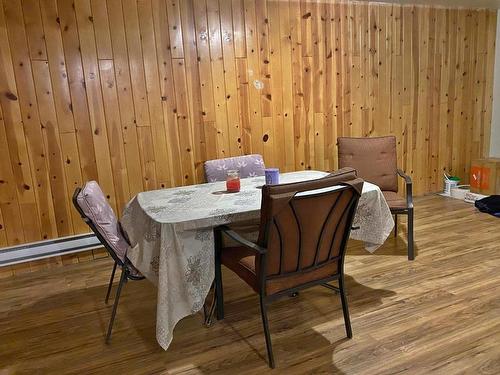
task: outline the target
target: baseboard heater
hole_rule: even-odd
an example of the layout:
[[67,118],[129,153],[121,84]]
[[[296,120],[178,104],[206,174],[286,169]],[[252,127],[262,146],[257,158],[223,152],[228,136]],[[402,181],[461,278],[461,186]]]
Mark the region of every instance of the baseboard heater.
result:
[[53,257],[75,253],[100,248],[102,245],[93,233],[86,234],[57,238],[59,239],[47,240],[4,248],[0,249],[0,267],[11,265]]

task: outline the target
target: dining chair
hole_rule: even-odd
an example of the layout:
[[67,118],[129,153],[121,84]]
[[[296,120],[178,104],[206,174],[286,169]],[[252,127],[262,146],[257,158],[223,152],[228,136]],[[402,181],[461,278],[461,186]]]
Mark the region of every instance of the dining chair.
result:
[[[358,176],[367,181],[375,184],[379,186],[395,219],[394,235],[397,236],[397,219],[400,214],[407,215],[408,219],[407,249],[409,260],[414,260],[415,256],[414,249],[414,212],[412,190],[412,182],[411,177],[405,174],[402,170],[397,168],[396,136],[386,136],[385,137],[363,138],[354,138],[342,137],[338,138],[338,149],[339,167],[351,167],[356,169]],[[405,181],[406,189],[406,198],[401,198],[398,194],[398,176],[402,177]]]
[[[205,162],[204,165],[205,174],[207,182],[225,181],[227,172],[229,170],[239,170],[241,178],[264,176],[265,165],[262,155],[258,154],[247,155],[220,159],[210,160]],[[255,238],[259,228],[259,224],[258,220],[252,220],[245,222],[230,226],[242,233],[244,233],[247,238]],[[224,244],[230,245],[235,244],[228,238],[224,238]]]
[[[216,264],[215,277],[217,300],[216,314],[218,319],[224,319],[222,272],[220,268],[222,264],[234,272],[250,286],[260,296],[260,307],[270,368],[275,366],[267,313],[268,304],[299,290],[319,285],[332,289],[340,294],[347,337],[351,338],[352,334],[344,283],[344,261],[346,246],[359,197],[362,190],[363,180],[356,178],[353,172],[337,176],[333,175],[316,180],[278,185],[264,185],[262,189],[261,217],[259,236],[257,243],[248,241],[235,231],[225,226],[215,229]],[[232,238],[239,246],[226,248],[222,246],[222,235]],[[338,279],[339,287],[328,284]]]
[[129,245],[127,238],[114,212],[97,182],[93,181],[89,181],[81,188],[76,188],[74,192],[72,200],[75,207],[80,214],[82,218],[95,234],[98,239],[113,259],[114,263],[105,299],[107,305],[112,287],[114,276],[118,265],[122,270],[116,294],[106,337],[106,344],[110,340],[119,300],[123,286],[129,280],[140,280],[145,279],[138,270],[133,267],[126,255]]
[[258,154],[254,154],[250,155],[247,155],[227,158],[211,160],[205,162],[204,165],[205,174],[207,182],[225,181],[227,172],[229,170],[239,170],[241,178],[263,176],[265,167],[264,161],[262,156]]

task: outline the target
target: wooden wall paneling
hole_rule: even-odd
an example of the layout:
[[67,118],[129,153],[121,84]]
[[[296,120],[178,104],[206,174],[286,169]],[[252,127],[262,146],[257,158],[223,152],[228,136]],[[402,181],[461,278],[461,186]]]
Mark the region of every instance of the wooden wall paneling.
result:
[[344,127],[344,113],[343,80],[343,69],[342,46],[341,40],[343,34],[341,28],[342,17],[341,12],[341,7],[339,3],[334,3],[333,7],[334,29],[334,59],[335,63],[334,67],[335,85],[335,95],[336,119],[337,137],[344,136],[343,125]]
[[[485,10],[482,10],[477,13],[474,13],[474,18],[476,38],[476,46],[473,57],[471,56],[473,64],[473,76],[472,80],[474,97],[472,98],[473,102],[472,119],[473,123],[483,124],[482,107],[484,103],[484,79],[486,68],[485,50],[486,46],[486,29],[487,23]],[[482,141],[481,130],[484,126],[472,126],[472,131],[473,153],[477,155],[481,154],[483,146]]]
[[259,80],[262,86],[259,90],[261,105],[261,110],[263,133],[262,139],[263,145],[263,155],[264,159],[268,165],[276,165],[275,144],[275,137],[273,124],[272,87],[273,82],[271,74],[271,68],[272,62],[269,41],[270,37],[269,28],[268,1],[264,0],[255,0],[256,29],[259,57]]
[[412,116],[413,112],[411,99],[413,90],[412,52],[411,38],[412,28],[412,8],[408,7],[403,7],[402,12],[402,32],[403,44],[402,48],[403,60],[403,68],[402,75],[403,83],[402,106],[403,106],[402,133],[404,136],[402,139],[402,147],[403,159],[402,168],[407,173],[413,173],[411,145],[412,127]]
[[[197,38],[195,22],[195,13],[194,8],[197,7],[197,3],[193,1],[182,2],[181,13],[181,19],[184,37],[183,38],[184,58],[186,74],[186,81],[189,99],[188,108],[190,121],[189,123],[192,136],[192,148],[190,152],[194,161],[195,174],[194,181],[199,182],[205,181],[204,170],[204,163],[207,159],[206,144],[206,139],[202,107],[203,109],[200,87],[201,86],[198,62],[197,42]],[[210,126],[210,130],[215,129]]]
[[313,4],[302,0],[301,4],[302,22],[301,28],[302,44],[302,51],[301,62],[302,70],[301,74],[302,86],[302,95],[303,115],[301,119],[301,124],[304,134],[304,169],[311,169],[314,162],[314,122],[313,91],[313,68],[312,61],[313,49],[311,40],[313,19]]
[[113,178],[116,189],[116,199],[118,212],[122,211],[125,205],[130,200],[130,195],[128,169],[125,153],[121,124],[120,110],[116,88],[115,73],[114,65],[112,60],[99,60],[99,71],[101,82],[101,86],[106,124],[109,147],[111,151],[111,163],[113,170]]
[[450,14],[447,9],[446,11],[440,13],[439,21],[441,23],[440,32],[436,41],[436,48],[439,52],[441,58],[439,63],[440,75],[441,78],[439,96],[436,98],[440,113],[439,116],[439,138],[437,160],[438,158],[438,189],[441,189],[443,185],[442,179],[443,181],[442,174],[448,169],[447,158],[447,134],[449,126],[447,122],[448,118],[448,91],[449,69],[449,54],[450,36],[449,32]]
[[47,61],[33,60],[32,65],[35,88],[39,111],[42,136],[42,141],[47,151],[48,171],[51,190],[52,203],[56,220],[57,236],[67,236],[74,233],[70,208],[71,203],[68,194],[65,175],[63,153],[59,136],[59,131],[57,118],[53,99],[52,88],[50,79],[49,66]]
[[75,126],[73,117],[71,96],[69,88],[68,77],[61,33],[60,26],[61,21],[59,17],[56,0],[41,0],[40,5],[48,59],[49,65],[49,69],[51,76],[53,96],[59,124],[58,125],[60,133],[75,132]]
[[454,119],[456,94],[455,89],[456,66],[457,62],[456,52],[457,42],[456,30],[458,17],[458,10],[449,10],[449,20],[448,25],[449,43],[447,51],[449,60],[449,68],[447,72],[448,76],[447,99],[448,99],[447,108],[447,116],[446,123],[447,127],[446,146],[446,151],[441,149],[441,153],[447,153],[447,159],[446,164],[448,168],[446,172],[452,173],[453,147]]
[[30,57],[33,60],[47,60],[47,54],[45,42],[45,35],[43,29],[39,0],[23,0],[22,5],[24,20],[28,42]]
[[[222,44],[225,89],[227,114],[229,130],[229,149],[231,155],[242,155],[242,148],[241,144],[242,140],[241,128],[239,114],[239,107],[237,87],[237,77],[235,59],[235,48],[234,44],[235,34],[233,30],[233,24],[231,4],[231,0],[219,0],[220,12],[220,17]],[[279,46],[277,50],[279,53]]]
[[292,47],[292,63],[293,111],[293,122],[294,144],[295,166],[295,170],[301,170],[305,168],[305,130],[303,126],[304,107],[303,106],[303,86],[301,78],[302,76],[302,21],[303,17],[299,2],[290,2],[291,32],[290,32]]
[[192,135],[190,127],[190,122],[188,104],[188,92],[186,78],[185,64],[183,59],[175,59],[173,66],[173,72],[176,100],[177,105],[176,110],[177,120],[181,150],[182,169],[183,177],[183,184],[188,185],[194,183],[195,174],[192,147]]
[[150,169],[139,149],[139,143],[137,131],[137,124],[132,90],[126,37],[121,0],[108,0],[107,5],[108,17],[113,57],[113,66],[115,73],[116,88],[118,97],[124,149],[129,180],[129,186],[130,194],[133,196],[142,191],[151,175]]
[[[71,219],[72,233],[83,233],[88,231],[88,227],[81,219],[79,214],[72,207],[70,199],[75,188],[82,185],[82,174],[73,114],[71,97],[69,85],[60,26],[61,21],[59,17],[56,0],[41,0],[40,4],[42,21],[48,60],[48,71],[50,75],[50,81],[44,80],[45,84],[50,92],[51,99],[46,99],[47,109],[42,106],[40,115],[42,118],[42,112],[47,111],[54,122],[51,105],[54,106],[61,150],[61,159],[64,171],[66,188],[65,201],[69,202]],[[53,142],[52,137],[47,137],[46,144]],[[69,256],[69,258],[77,260],[77,256]],[[56,211],[56,220],[58,216]]]
[[[358,137],[362,136],[362,114],[361,105],[364,94],[361,90],[361,32],[361,7],[356,7],[355,4],[349,4],[349,25],[352,35],[350,45],[352,57],[351,66],[351,72],[352,76],[351,91],[352,91],[350,108],[351,112],[351,135]],[[391,52],[389,59],[394,55]]]
[[[377,31],[378,45],[378,61],[375,62],[378,64],[378,79],[379,83],[378,98],[378,111],[377,135],[390,134],[391,130],[390,121],[390,101],[389,97],[391,92],[390,79],[389,73],[391,68],[390,61],[390,55],[391,57],[389,39],[392,35],[389,31],[390,27],[390,23],[389,17],[391,10],[391,5],[384,5],[379,8],[378,33]],[[385,89],[380,89],[382,87]]]
[[[38,109],[34,86],[30,59],[25,30],[22,23],[18,21],[23,19],[21,5],[19,1],[4,2],[4,9],[15,77],[24,131],[27,142],[29,155],[33,178],[33,186],[25,186],[26,190],[33,189],[36,197],[36,205],[29,215],[33,218],[33,212],[39,213],[41,233],[31,232],[38,227],[33,220],[24,223],[28,232],[27,240],[37,240],[55,237],[57,233],[55,222],[54,209],[51,203],[51,193],[46,160],[47,152],[41,139],[42,139]],[[28,226],[33,223],[33,227]]]
[[145,75],[140,30],[138,17],[137,0],[122,0],[126,36],[128,51],[130,72],[134,102],[136,117],[136,122],[138,126],[150,126],[150,122],[145,79]]
[[[5,226],[3,217],[1,209],[0,210],[0,249],[1,247],[5,247],[9,244],[8,243]],[[8,266],[5,266],[0,268],[0,279],[10,277],[14,275],[12,268]]]
[[301,20],[301,32],[303,36],[302,41],[302,57],[311,57],[313,52],[313,42],[310,38],[312,34],[313,17],[313,13],[314,1],[300,0],[300,11],[301,15],[299,19]]
[[218,0],[207,0],[207,15],[208,35],[210,50],[211,64],[213,84],[212,86],[215,108],[215,122],[217,129],[218,158],[222,158],[230,156],[231,152],[229,133],[229,128],[226,101],[223,56],[218,3]]
[[[242,58],[246,57],[245,25],[244,4],[244,0],[231,0],[232,20],[234,34],[234,53],[236,58]],[[287,2],[279,2],[281,3],[287,4]],[[288,5],[285,6],[288,7]]]
[[[33,186],[30,163],[21,115],[7,31],[2,1],[0,3],[0,89],[1,93],[0,98],[2,134],[2,144],[9,146],[1,149],[8,150],[10,158],[3,158],[0,191],[0,197],[6,230],[7,239],[10,245],[25,242],[27,238],[40,238],[40,224],[38,215],[32,215],[37,211],[34,191],[31,187]],[[3,164],[10,163],[10,168]],[[26,223],[20,226],[19,223]]]
[[483,141],[482,156],[489,156],[492,116],[493,90],[494,74],[494,68],[495,60],[494,56],[495,52],[495,45],[497,29],[496,30],[497,20],[497,12],[488,12],[487,36],[486,61],[486,69],[484,102],[483,106],[484,120],[482,131],[484,136]]
[[257,33],[256,8],[255,0],[244,0],[245,24],[246,48],[247,48],[246,55],[247,57],[246,64],[248,80],[248,93],[249,103],[250,123],[251,153],[263,154],[263,130],[260,93],[262,83],[260,75],[259,62],[259,49]]
[[270,165],[279,168],[283,171],[285,170],[285,148],[283,104],[283,93],[282,95],[283,79],[281,64],[280,22],[279,13],[280,2],[269,1],[267,7],[267,23],[269,31],[274,30],[274,32],[270,32],[268,36],[269,54],[269,73],[271,78],[269,82],[271,86],[270,88],[272,117],[271,129],[272,135],[272,142],[269,146],[273,148],[274,159]]
[[301,21],[300,28],[300,42],[296,42],[301,44],[299,60],[300,60],[300,73],[294,78],[301,81],[299,95],[296,105],[300,107],[300,116],[297,117],[301,142],[303,142],[303,156],[300,162],[302,169],[310,169],[312,160],[314,159],[314,144],[311,148],[311,138],[314,138],[312,124],[314,120],[311,110],[312,92],[312,65],[312,41],[310,40],[312,33],[312,28],[313,14],[312,10],[313,4],[305,1],[300,1],[300,14],[295,16]]
[[[97,166],[99,183],[111,206],[117,211],[118,209],[115,189],[123,192],[124,188],[123,185],[129,183],[120,176],[120,172],[112,167],[108,136],[106,126],[106,122],[100,80],[99,67],[97,59],[97,50],[93,25],[92,13],[89,0],[77,0],[75,3],[75,10],[77,17],[78,30],[84,75],[84,79],[91,125],[95,155],[98,161]],[[113,153],[118,153],[113,149]]]
[[59,0],[57,5],[59,22],[62,32],[62,37],[69,87],[71,98],[70,108],[73,113],[78,145],[79,150],[84,150],[79,157],[81,167],[82,177],[85,181],[98,179],[97,166],[95,158],[94,145],[92,139],[92,130],[90,122],[85,84],[76,19],[75,13],[73,8],[69,2],[63,0]]
[[324,130],[324,106],[325,84],[325,25],[326,21],[325,8],[324,4],[317,2],[313,8],[313,26],[312,30],[313,54],[313,67],[312,71],[313,77],[313,110],[314,114],[313,125],[313,132],[314,156],[315,158],[314,162],[315,168],[323,170],[328,169],[325,165],[325,155],[324,142],[321,140],[326,136]]
[[294,128],[293,119],[294,108],[293,103],[293,82],[292,59],[292,37],[291,39],[292,27],[290,17],[290,8],[288,2],[279,2],[278,12],[275,16],[279,21],[279,46],[275,46],[281,50],[280,56],[282,61],[277,61],[275,66],[280,69],[282,77],[281,86],[276,87],[276,95],[282,98],[282,109],[283,155],[284,153],[282,164],[285,171],[291,171],[295,170]]
[[173,83],[172,68],[172,60],[168,28],[166,4],[164,0],[153,0],[152,7],[157,58],[160,90],[162,109],[163,110],[164,128],[168,142],[168,149],[170,164],[170,181],[173,186],[182,185],[181,164],[179,138],[177,124],[175,94]]
[[371,101],[370,102],[371,96],[369,82],[370,72],[369,68],[370,64],[369,58],[370,54],[370,29],[369,8],[367,3],[358,10],[359,15],[360,29],[359,33],[360,37],[359,39],[360,47],[360,82],[361,100],[359,104],[361,113],[361,136],[368,136],[370,129]]
[[465,16],[464,56],[463,83],[464,101],[462,122],[463,120],[463,134],[464,138],[463,143],[462,156],[460,174],[466,178],[466,184],[468,181],[468,172],[470,168],[472,148],[472,144],[471,140],[472,134],[472,123],[473,119],[471,114],[472,98],[471,92],[472,86],[473,70],[471,56],[475,49],[475,39],[474,35],[476,28],[472,29],[473,20],[471,11],[468,11]]
[[212,74],[210,50],[206,2],[204,0],[197,3],[193,10],[194,14],[195,33],[197,49],[198,71],[201,100],[201,110],[205,140],[205,153],[207,160],[217,159],[219,154],[217,141],[218,137],[217,132],[215,112],[215,104],[212,83]]
[[[249,94],[249,79],[247,65],[247,58],[237,58],[236,63],[237,75],[238,81],[239,109],[240,123],[242,135],[242,145],[244,154],[252,154],[252,129],[250,121]],[[208,154],[209,146],[207,143],[207,156]]]
[[168,187],[172,185],[170,175],[172,168],[170,161],[169,153],[167,148],[168,144],[165,136],[163,111],[161,95],[159,83],[159,76],[154,29],[151,0],[142,0],[137,2],[141,41],[143,52],[143,58],[147,96],[149,108],[150,122],[155,154],[155,160],[159,161],[155,163],[157,183],[156,188],[164,187]]
[[[267,165],[287,171],[307,168],[329,170],[337,168],[337,136],[377,136],[393,134],[397,137],[398,165],[413,176],[416,195],[442,189],[442,172],[459,175],[466,183],[470,162],[489,151],[496,24],[496,13],[485,9],[458,9],[408,5],[309,0],[291,1],[246,0],[78,0],[74,3],[63,0],[0,0],[0,146],[8,151],[0,163],[0,208],[3,224],[0,235],[1,246],[89,231],[69,204],[73,189],[87,180],[98,179],[118,212],[127,201],[139,191],[204,181],[203,162],[208,159],[252,153],[263,153]],[[30,271],[29,266],[11,268],[12,274]],[[62,258],[63,263],[79,261],[78,257]],[[58,265],[45,262],[32,268]],[[81,254],[81,261],[93,256]]]
[[[402,6],[394,4],[391,10],[391,26],[390,33],[392,34],[391,43],[391,71],[390,75],[391,83],[391,109],[390,113],[391,129],[391,133],[397,137],[397,144],[398,166],[402,169],[404,158],[404,145],[403,141],[404,135],[403,106],[403,97],[404,93],[403,84],[403,66],[404,62],[403,55],[403,23]],[[400,191],[404,191],[404,181],[400,178],[398,183]]]
[[337,80],[335,72],[336,65],[335,54],[335,16],[332,3],[325,4],[326,9],[325,42],[326,46],[325,53],[325,66],[324,70],[325,78],[325,90],[326,96],[323,103],[325,117],[324,142],[326,164],[325,166],[328,170],[332,170],[336,169],[337,161],[337,101],[335,84]]
[[[429,37],[432,21],[429,7],[419,8],[419,12],[421,21],[419,24],[419,69],[418,118],[417,124],[418,128],[417,133],[417,140],[416,144],[417,150],[422,150],[425,154],[429,156],[429,140],[430,124],[432,120],[431,109],[429,103],[431,94],[430,71],[431,71],[430,62],[432,59],[432,52],[429,45]],[[417,157],[417,169],[418,167],[417,181],[418,189],[425,190],[428,185],[428,175],[430,162],[430,158],[425,158]]]
[[108,12],[106,1],[100,0],[91,0],[91,9],[92,13],[91,17],[94,28],[96,45],[97,51],[97,55],[99,59],[112,59],[113,57],[111,38],[109,27]]
[[2,236],[6,241],[2,246],[24,242],[24,235],[23,226],[18,224],[22,222],[21,213],[17,198],[16,188],[16,179],[12,168],[13,163],[9,156],[11,152],[9,145],[4,118],[0,105],[0,148],[5,153],[5,157],[0,159],[0,174],[1,178],[0,189],[0,211],[3,210],[2,219]]
[[351,43],[350,42],[351,34],[349,12],[349,4],[345,3],[340,3],[339,7],[340,11],[339,15],[340,19],[340,23],[341,33],[339,34],[341,50],[341,57],[343,60],[340,78],[341,78],[342,108],[343,115],[342,122],[343,136],[352,136],[352,113],[351,109],[352,91],[351,87],[352,73],[351,74],[352,66],[352,54],[350,50]]
[[440,106],[441,72],[440,65],[442,61],[439,46],[439,35],[441,35],[444,22],[444,19],[442,18],[443,12],[436,12],[431,8],[431,26],[429,38],[429,47],[432,52],[432,59],[429,60],[429,64],[432,64],[432,70],[430,76],[430,111],[432,119],[430,123],[429,144],[429,151],[430,161],[428,170],[429,172],[429,181],[427,189],[434,191],[438,191],[441,187],[440,182],[442,179],[442,173],[439,167],[439,148],[440,126]]
[[302,72],[303,104],[304,116],[302,117],[305,139],[305,169],[312,169],[315,160],[314,155],[314,117],[313,94],[313,63],[312,65],[313,59],[311,56],[302,56]]
[[462,145],[463,138],[461,132],[462,132],[463,100],[462,96],[463,92],[463,72],[464,46],[463,42],[465,31],[465,19],[463,10],[458,10],[456,23],[457,31],[455,34],[456,42],[456,50],[451,52],[455,54],[455,73],[454,90],[455,94],[454,99],[454,108],[452,124],[453,130],[452,147],[451,170],[453,174],[458,174],[460,168],[459,165],[461,157],[460,152]]
[[[156,167],[156,161],[154,156],[153,139],[152,131],[150,127],[150,122],[145,79],[145,75],[137,9],[137,2],[134,0],[122,0],[122,6],[124,21],[124,25],[127,43],[130,73],[135,112],[135,122],[138,127],[146,127],[146,129],[138,129],[139,134],[139,147],[141,151],[143,166],[145,172],[144,183],[145,188],[149,190],[156,188],[157,184]],[[145,156],[150,155],[150,157]]]
[[[97,59],[97,49],[93,22],[92,11],[89,0],[75,1],[74,5],[79,41],[79,49],[81,52],[81,60],[83,71],[83,76],[87,101],[89,117],[92,134],[92,142],[94,146],[95,157],[98,161],[97,165],[98,181],[112,208],[117,212],[119,211],[117,200],[126,188],[122,185],[124,184],[123,176],[120,175],[119,166],[114,170],[111,159],[101,87],[101,80],[99,72],[99,65]],[[93,258],[93,254],[89,252],[78,253],[78,261],[85,261]],[[113,150],[114,155],[119,155],[119,151]]]
[[168,23],[169,27],[170,45],[171,53],[173,58],[184,58],[183,39],[182,32],[183,34],[180,12],[181,5],[178,3],[186,0],[165,0],[167,5]]
[[144,182],[144,186],[146,190],[152,190],[156,188],[156,177],[155,164],[156,164],[151,128],[148,126],[141,126],[137,128],[137,133],[139,148],[141,156],[141,160],[143,172]]
[[3,247],[7,246],[8,243],[7,238],[4,221],[1,209],[0,210],[0,246]]

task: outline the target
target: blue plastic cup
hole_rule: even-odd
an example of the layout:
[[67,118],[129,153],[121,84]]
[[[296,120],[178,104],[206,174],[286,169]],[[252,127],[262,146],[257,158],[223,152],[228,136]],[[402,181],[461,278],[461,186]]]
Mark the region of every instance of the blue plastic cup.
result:
[[264,170],[265,174],[265,180],[267,185],[272,185],[279,184],[279,169],[277,168],[267,168]]

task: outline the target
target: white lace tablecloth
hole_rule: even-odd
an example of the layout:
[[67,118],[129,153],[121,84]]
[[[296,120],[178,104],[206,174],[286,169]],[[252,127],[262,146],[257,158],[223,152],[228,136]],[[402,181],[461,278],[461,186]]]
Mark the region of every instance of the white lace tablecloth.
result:
[[[140,193],[130,201],[125,209],[121,222],[129,238],[132,245],[127,254],[132,263],[143,275],[157,286],[157,313],[156,336],[159,343],[166,351],[172,339],[174,328],[178,321],[201,310],[214,278],[214,241],[213,228],[222,224],[231,224],[260,218],[261,191],[258,187],[264,185],[264,177],[241,179],[241,189],[240,193],[224,194],[225,182],[218,182],[152,191]],[[364,241],[367,250],[372,252],[382,245],[392,230],[394,222],[387,204],[379,188],[375,185],[365,182],[353,225],[361,228],[351,231],[351,238]],[[316,171],[302,171],[282,174],[280,178],[281,182],[295,182],[323,177],[328,173]]]

